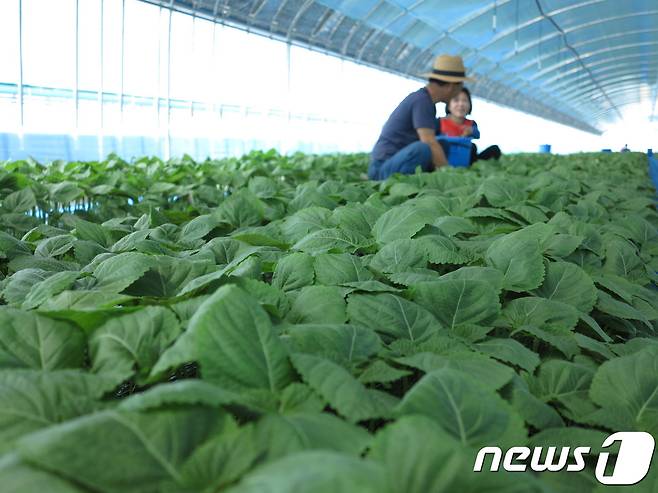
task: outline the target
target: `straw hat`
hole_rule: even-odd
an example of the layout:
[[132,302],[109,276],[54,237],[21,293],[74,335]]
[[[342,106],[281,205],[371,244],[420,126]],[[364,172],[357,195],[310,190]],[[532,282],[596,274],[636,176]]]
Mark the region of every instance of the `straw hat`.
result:
[[462,58],[460,56],[438,55],[434,61],[432,72],[422,74],[422,77],[427,78],[431,78],[448,82],[474,81],[474,78],[466,77],[465,73],[465,69]]

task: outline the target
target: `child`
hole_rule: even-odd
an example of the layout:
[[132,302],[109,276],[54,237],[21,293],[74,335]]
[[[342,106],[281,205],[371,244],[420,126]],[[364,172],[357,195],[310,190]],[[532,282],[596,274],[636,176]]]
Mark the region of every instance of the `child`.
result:
[[[446,117],[437,119],[437,135],[444,135],[452,137],[469,137],[476,139],[480,137],[480,133],[475,121],[465,118],[472,112],[472,102],[470,92],[467,88],[462,88],[460,92],[446,104]],[[495,145],[489,147],[479,154],[477,152],[477,147],[472,143],[471,163],[477,160],[499,159],[501,155],[499,147]]]

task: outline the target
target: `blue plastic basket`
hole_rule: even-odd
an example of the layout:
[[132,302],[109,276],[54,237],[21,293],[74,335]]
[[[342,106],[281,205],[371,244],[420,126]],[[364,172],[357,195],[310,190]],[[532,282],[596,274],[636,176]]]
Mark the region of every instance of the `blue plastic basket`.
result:
[[549,144],[544,144],[539,146],[539,152],[542,153],[551,153],[551,145]]
[[464,137],[458,137],[438,136],[437,138],[444,150],[449,164],[454,167],[468,167],[471,163],[471,139]]

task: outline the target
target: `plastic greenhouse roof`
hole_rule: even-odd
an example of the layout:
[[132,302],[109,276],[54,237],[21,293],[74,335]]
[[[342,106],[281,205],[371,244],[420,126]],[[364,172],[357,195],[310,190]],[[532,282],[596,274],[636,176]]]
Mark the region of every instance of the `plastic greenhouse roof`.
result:
[[593,133],[600,133],[597,125],[621,118],[620,107],[635,103],[651,104],[655,108],[658,79],[658,0],[461,0],[457,2],[441,0],[145,0],[153,3],[214,20],[269,34],[277,38],[317,48],[355,61],[414,78],[430,67],[435,56],[442,53],[461,54],[468,70],[477,80],[469,85],[475,95],[506,106]]

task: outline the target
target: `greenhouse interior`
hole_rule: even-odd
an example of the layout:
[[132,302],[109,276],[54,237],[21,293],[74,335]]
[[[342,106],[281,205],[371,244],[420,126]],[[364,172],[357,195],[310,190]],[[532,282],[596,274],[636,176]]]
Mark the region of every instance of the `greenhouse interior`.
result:
[[553,493],[658,492],[658,157],[658,2],[650,0],[0,0],[0,493]]

